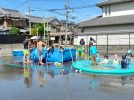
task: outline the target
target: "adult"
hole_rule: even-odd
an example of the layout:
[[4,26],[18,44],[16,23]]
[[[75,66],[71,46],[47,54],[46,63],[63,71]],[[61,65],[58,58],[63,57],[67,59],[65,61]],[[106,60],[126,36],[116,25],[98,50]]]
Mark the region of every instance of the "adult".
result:
[[25,37],[27,38],[23,41],[24,49],[28,49],[29,40],[27,36]]
[[90,37],[90,42],[95,43],[96,43],[96,40],[94,38]]
[[37,44],[37,47],[40,53],[39,65],[40,65],[44,64],[42,62],[42,60],[43,48],[44,47],[42,47],[44,43],[40,40],[42,39],[40,39]]
[[84,39],[81,39],[80,41],[80,45],[83,46],[85,46],[85,42]]
[[28,64],[29,62],[29,55],[30,57],[29,48],[29,40],[27,36],[23,43],[24,44],[24,48],[23,52],[24,54],[23,59],[23,63],[24,63]]

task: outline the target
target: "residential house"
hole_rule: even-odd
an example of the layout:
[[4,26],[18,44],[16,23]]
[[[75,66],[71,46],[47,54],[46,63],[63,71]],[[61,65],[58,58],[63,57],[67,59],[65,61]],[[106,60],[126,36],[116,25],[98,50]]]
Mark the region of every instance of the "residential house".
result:
[[69,22],[68,25],[68,29],[66,34],[66,21],[64,20],[59,20],[53,17],[48,17],[50,18],[46,18],[46,22],[48,22],[48,27],[50,31],[51,29],[50,34],[51,38],[52,36],[53,43],[57,43],[64,44],[65,42],[65,36],[67,33],[68,37],[68,42],[67,40],[68,44],[72,44],[71,40],[72,42],[73,40],[71,37],[74,32],[73,33],[73,29],[74,23],[73,22]]
[[[64,44],[65,38],[66,31],[65,33],[66,24],[65,26],[66,22],[62,20],[63,21],[61,21],[54,17],[51,17],[45,18],[45,21],[43,17],[31,16],[30,17],[31,26],[33,27],[37,24],[39,23],[43,23],[45,22],[46,31],[45,35],[46,33],[46,39],[50,38],[49,39],[51,40],[51,44],[53,43],[57,43],[61,42],[61,44]],[[68,27],[69,25],[68,30],[67,32],[68,36],[69,37],[72,35],[73,31],[73,25],[75,25],[71,22],[72,23],[68,23]],[[69,42],[70,40],[68,37]]]
[[[4,8],[0,8],[0,34],[7,34],[8,32],[11,27],[17,27],[21,29],[22,29],[23,33],[25,28],[26,27],[28,26],[27,23],[28,20],[27,17],[22,14],[17,10],[8,9]],[[25,31],[26,33],[26,30]]]
[[[26,15],[26,16],[22,14],[17,10],[2,8],[0,8],[0,34],[8,34],[11,27],[18,27],[22,33],[27,33],[28,35],[29,31],[28,32],[29,24],[29,17],[30,19],[31,27],[36,27],[34,26],[40,23],[44,23],[45,21],[46,33],[46,39],[48,38],[54,42],[52,43],[60,43],[58,42],[62,41],[62,45],[65,40],[65,36],[66,32],[65,31],[66,27],[66,23],[64,19],[64,22],[63,20],[61,21],[54,17],[49,17],[44,19],[43,17],[34,16],[30,16],[30,17]],[[72,36],[73,32],[73,27],[74,23],[70,22],[68,24],[68,28],[67,33],[68,37]],[[70,38],[67,39],[70,41]]]
[[[90,35],[91,36],[94,37],[96,40],[97,38],[97,44],[100,45],[133,45],[134,43],[134,39],[133,41],[134,35],[134,0],[104,0],[96,5],[102,9],[102,15],[95,18],[78,23],[80,31],[79,31],[78,35],[75,39],[74,45],[75,44],[79,44],[80,39],[83,38],[86,40],[86,44],[88,44]],[[131,40],[129,39],[130,37],[131,39]],[[108,38],[108,42],[107,40]]]

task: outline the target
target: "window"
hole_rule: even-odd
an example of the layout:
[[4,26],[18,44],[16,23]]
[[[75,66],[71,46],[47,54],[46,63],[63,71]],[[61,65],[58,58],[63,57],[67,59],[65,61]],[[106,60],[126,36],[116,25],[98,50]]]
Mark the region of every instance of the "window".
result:
[[103,7],[105,8],[105,15],[107,15],[107,6]]
[[111,12],[111,7],[109,5],[108,7],[108,12],[109,16]]
[[82,34],[84,32],[84,28],[82,28],[81,31]]

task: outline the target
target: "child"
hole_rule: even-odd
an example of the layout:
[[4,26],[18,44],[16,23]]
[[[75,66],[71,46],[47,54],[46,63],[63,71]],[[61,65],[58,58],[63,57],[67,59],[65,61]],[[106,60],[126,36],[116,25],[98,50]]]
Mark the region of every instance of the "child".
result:
[[63,53],[64,49],[63,46],[60,46],[60,51],[62,51]]
[[107,64],[109,62],[108,57],[108,55],[105,55],[104,58],[104,60],[98,64]]
[[92,44],[94,43],[91,43],[89,49],[89,54],[91,57],[93,66],[94,65],[96,65],[96,59],[97,49],[95,45]]
[[96,63],[97,64],[99,64],[100,60],[100,56],[97,52]]
[[27,65],[29,64],[27,63],[31,62],[29,60],[30,54],[28,50],[26,49],[24,49],[23,52],[24,54],[23,59],[23,63]]
[[126,60],[126,64],[129,65],[130,64],[131,56],[132,55],[126,55],[126,59],[124,60]]
[[118,65],[119,63],[118,55],[115,54],[114,56],[113,63],[114,65]]
[[130,55],[132,58],[132,50],[129,48],[127,52],[127,55]]
[[123,57],[122,55],[121,67],[123,69],[127,69],[126,56],[125,54]]

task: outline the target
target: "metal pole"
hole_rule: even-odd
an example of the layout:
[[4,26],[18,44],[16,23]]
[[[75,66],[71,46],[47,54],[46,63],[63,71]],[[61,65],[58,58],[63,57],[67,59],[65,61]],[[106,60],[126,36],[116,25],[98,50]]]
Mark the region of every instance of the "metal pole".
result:
[[130,38],[130,32],[129,34],[129,50],[130,48],[131,43]]
[[19,6],[18,10],[20,11],[20,7],[21,3],[20,2],[22,1],[18,0],[18,4]]
[[37,36],[38,38],[38,33],[39,27],[37,29]]
[[96,48],[97,46],[97,34],[96,36]]
[[107,56],[108,54],[108,48],[109,50],[108,45],[108,33],[107,36]]
[[28,10],[28,12],[29,16],[28,14],[29,18],[29,33],[31,36],[31,19],[30,15],[31,17],[30,12],[30,0],[27,0]]
[[65,4],[66,10],[66,25],[65,38],[65,46],[67,46],[67,36],[68,24],[68,20],[69,8],[69,0],[66,0],[66,6]]
[[46,31],[45,25],[45,21],[44,10],[43,12],[43,18],[44,22],[43,20],[44,28],[44,43],[45,41],[45,34],[46,36],[45,29]]
[[[49,37],[50,33],[47,31],[46,31],[48,43],[48,48],[49,46]],[[47,28],[48,31],[48,21],[46,26]]]

